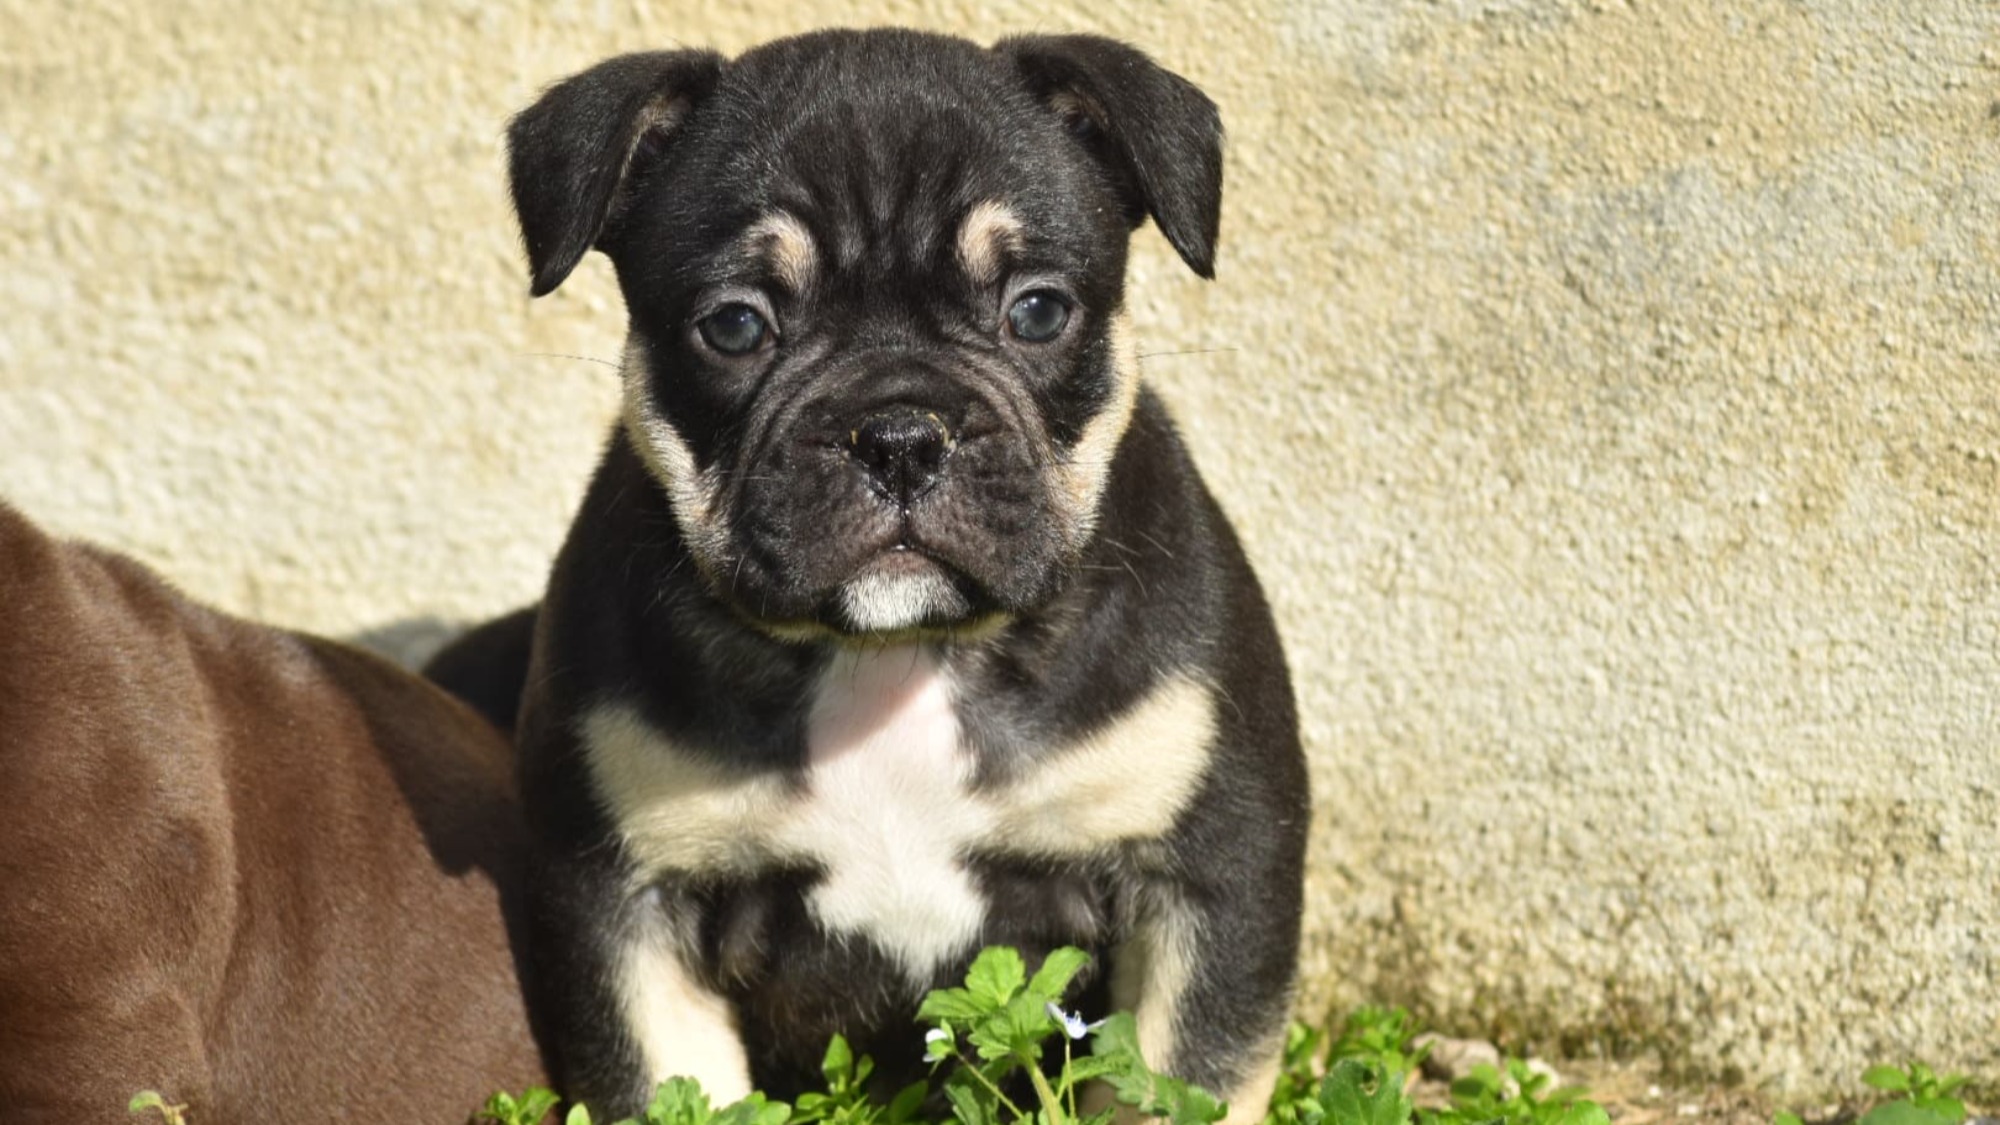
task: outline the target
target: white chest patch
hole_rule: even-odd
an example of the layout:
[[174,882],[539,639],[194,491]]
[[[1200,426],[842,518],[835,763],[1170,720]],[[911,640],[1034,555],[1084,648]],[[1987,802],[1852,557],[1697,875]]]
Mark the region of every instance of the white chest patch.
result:
[[617,824],[643,884],[670,873],[752,876],[779,864],[809,862],[825,872],[807,900],[815,919],[830,933],[862,936],[891,956],[914,978],[927,979],[940,964],[971,949],[989,907],[962,859],[977,850],[1051,858],[1087,856],[1130,840],[1156,838],[1168,832],[1201,783],[1215,735],[1215,695],[1204,685],[1187,677],[1166,677],[1122,716],[1070,744],[1041,748],[1039,764],[1008,784],[975,792],[970,787],[976,766],[962,741],[950,677],[927,646],[839,653],[815,688],[807,725],[808,764],[800,787],[771,772],[746,772],[676,745],[625,704],[606,705],[586,714],[581,729],[595,787]]
[[967,792],[974,765],[962,748],[948,680],[930,649],[903,646],[861,652],[841,651],[820,682],[808,720],[808,797],[775,833],[788,851],[814,856],[827,872],[808,900],[816,919],[830,931],[864,934],[915,976],[927,976],[937,964],[965,950],[977,937],[987,906],[959,859],[990,825],[990,812]]

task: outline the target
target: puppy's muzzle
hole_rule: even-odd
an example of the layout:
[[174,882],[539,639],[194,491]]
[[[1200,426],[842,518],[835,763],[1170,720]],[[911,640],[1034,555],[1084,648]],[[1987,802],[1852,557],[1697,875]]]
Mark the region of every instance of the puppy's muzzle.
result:
[[875,412],[850,433],[850,454],[866,469],[871,487],[885,499],[905,510],[937,486],[954,443],[950,430],[937,413],[904,407]]

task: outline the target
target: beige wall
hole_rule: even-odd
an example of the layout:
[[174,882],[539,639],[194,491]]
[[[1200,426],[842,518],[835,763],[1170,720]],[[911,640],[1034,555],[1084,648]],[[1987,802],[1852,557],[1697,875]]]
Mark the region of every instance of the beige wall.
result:
[[341,634],[491,613],[532,597],[612,411],[621,314],[601,260],[551,299],[531,306],[499,175],[501,122],[542,84],[611,50],[687,43],[731,48],[822,23],[910,22],[984,36],[1026,28],[1110,31],[1145,45],[1217,96],[1232,132],[1221,280],[1200,285],[1146,232],[1135,261],[1148,376],[1166,390],[1247,536],[1284,616],[1319,784],[1308,1007],[1373,998],[1410,1002],[1449,1025],[1642,1051],[1797,1093],[1851,1084],[1862,1063],[1916,1056],[2000,1077],[2000,60],[2000,9],[1989,0],[1324,0],[1167,7],[1141,0],[1039,5],[873,0],[842,4],[207,3],[0,1],[0,492],[60,529],[133,550],[203,597],[270,619]]

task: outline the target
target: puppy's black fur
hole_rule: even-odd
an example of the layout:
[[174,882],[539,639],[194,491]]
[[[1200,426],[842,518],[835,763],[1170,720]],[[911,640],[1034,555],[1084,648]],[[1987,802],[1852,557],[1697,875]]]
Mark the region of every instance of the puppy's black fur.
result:
[[[1289,681],[1268,608],[1235,538],[1119,338],[1127,238],[1149,215],[1197,274],[1213,270],[1221,187],[1221,125],[1207,97],[1128,46],[1095,37],[1015,38],[988,49],[939,35],[827,32],[770,44],[730,62],[701,50],[622,56],[556,85],[513,123],[511,177],[538,295],[554,289],[593,246],[611,257],[630,313],[625,409],[537,612],[500,620],[441,655],[431,674],[503,720],[517,705],[520,769],[536,842],[532,938],[538,1006],[551,1026],[567,1091],[613,1113],[632,1112],[658,1077],[693,1071],[725,1095],[745,1077],[709,1056],[689,1026],[740,1037],[749,1080],[781,1097],[813,1083],[828,1036],[844,1032],[892,1084],[920,1065],[913,1007],[926,988],[955,979],[980,945],[1083,946],[1099,956],[1078,1004],[1137,1006],[1155,1063],[1237,1099],[1236,1116],[1260,1117],[1295,972],[1308,796]],[[977,916],[892,914],[908,857],[784,821],[845,815],[819,789],[847,712],[951,735],[911,769],[964,772],[931,826],[910,837],[940,895],[978,905]],[[949,723],[910,717],[894,687],[849,690],[876,662],[906,659],[914,682],[949,702]],[[880,799],[891,820],[899,784],[885,764]],[[1091,788],[1130,774],[1130,794]],[[850,874],[866,891],[829,889]]]

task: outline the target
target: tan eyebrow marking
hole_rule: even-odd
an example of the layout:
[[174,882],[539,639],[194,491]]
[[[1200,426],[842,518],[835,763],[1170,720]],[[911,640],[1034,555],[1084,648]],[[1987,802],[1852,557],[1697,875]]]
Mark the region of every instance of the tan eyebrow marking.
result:
[[1020,249],[1022,224],[1018,215],[1006,205],[997,201],[987,200],[974,205],[961,223],[956,244],[958,259],[966,272],[977,284],[986,285],[998,281],[1004,254]]
[[778,281],[794,294],[802,293],[810,285],[817,263],[818,251],[811,234],[802,221],[787,212],[777,211],[764,216],[746,230],[742,243],[753,252],[760,255],[771,265]]

